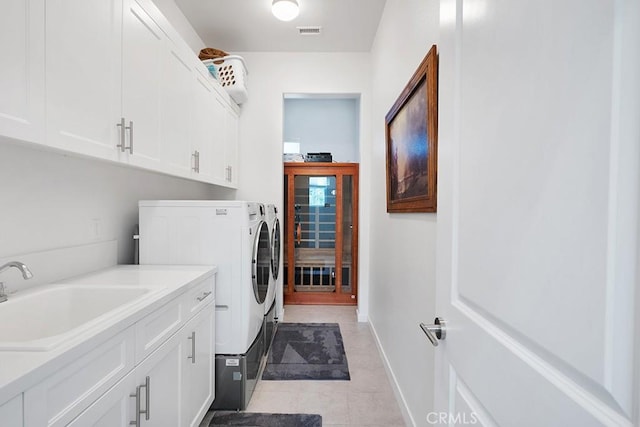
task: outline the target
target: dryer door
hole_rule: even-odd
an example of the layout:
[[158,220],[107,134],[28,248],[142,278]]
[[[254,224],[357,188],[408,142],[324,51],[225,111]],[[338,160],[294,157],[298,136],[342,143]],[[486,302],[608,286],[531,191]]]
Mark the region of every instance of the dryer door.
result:
[[266,221],[261,221],[257,228],[255,236],[252,260],[252,279],[255,298],[259,304],[263,303],[266,297],[269,283],[269,278],[271,273],[270,268],[270,261],[271,259],[268,227]]
[[280,251],[281,239],[279,219],[277,217],[273,224],[273,230],[271,240],[271,272],[274,280],[277,280],[279,275],[280,259]]

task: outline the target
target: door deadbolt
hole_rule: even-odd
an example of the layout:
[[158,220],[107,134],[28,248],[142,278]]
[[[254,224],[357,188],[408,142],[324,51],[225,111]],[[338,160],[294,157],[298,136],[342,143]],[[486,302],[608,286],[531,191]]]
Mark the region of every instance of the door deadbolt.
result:
[[436,317],[434,320],[434,324],[428,324],[420,323],[420,327],[434,347],[438,347],[438,340],[444,340],[446,337],[446,322],[441,317]]

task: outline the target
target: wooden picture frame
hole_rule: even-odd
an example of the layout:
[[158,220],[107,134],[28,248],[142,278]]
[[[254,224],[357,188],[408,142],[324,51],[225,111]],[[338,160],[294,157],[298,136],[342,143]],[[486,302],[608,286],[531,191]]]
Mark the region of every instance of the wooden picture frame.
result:
[[433,45],[390,110],[385,117],[386,139],[386,174],[387,212],[437,212],[437,150],[438,62],[436,45]]

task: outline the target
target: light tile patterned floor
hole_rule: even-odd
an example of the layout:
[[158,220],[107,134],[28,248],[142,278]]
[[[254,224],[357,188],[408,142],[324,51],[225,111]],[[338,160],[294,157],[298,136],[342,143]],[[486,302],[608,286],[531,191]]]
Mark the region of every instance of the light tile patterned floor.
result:
[[323,416],[323,427],[334,426],[376,426],[397,427],[405,425],[404,421],[386,374],[372,334],[367,323],[357,323],[355,306],[316,306],[286,305],[285,310],[285,322],[332,322],[339,323],[347,357],[351,377],[351,381],[259,381],[247,411],[253,412],[302,413],[316,413]]

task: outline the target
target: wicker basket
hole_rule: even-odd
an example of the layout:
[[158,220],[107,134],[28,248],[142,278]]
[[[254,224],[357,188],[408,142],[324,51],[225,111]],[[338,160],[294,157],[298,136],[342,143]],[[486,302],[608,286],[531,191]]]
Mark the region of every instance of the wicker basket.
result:
[[[212,48],[204,48],[200,50],[199,57],[200,60],[206,60],[222,58],[229,55],[225,52],[221,50]],[[218,64],[217,60],[215,63]]]

